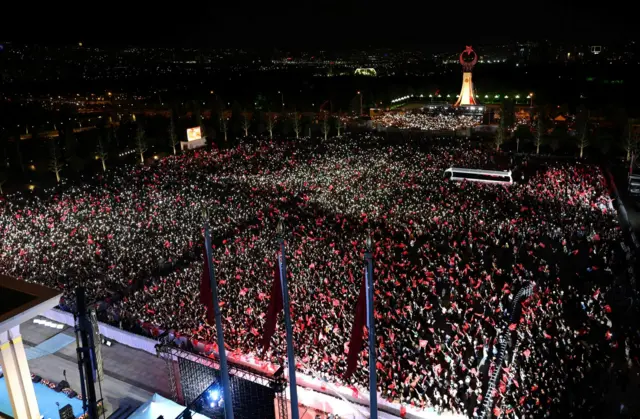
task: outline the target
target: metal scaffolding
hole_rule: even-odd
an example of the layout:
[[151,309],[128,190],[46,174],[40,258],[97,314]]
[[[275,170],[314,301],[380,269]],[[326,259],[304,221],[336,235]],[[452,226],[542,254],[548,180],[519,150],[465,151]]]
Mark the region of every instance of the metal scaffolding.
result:
[[[196,354],[169,344],[162,344],[157,346],[158,355],[165,360],[173,398],[174,400],[187,406],[188,410],[197,412],[213,418],[221,417],[222,405],[220,409],[211,407],[209,402],[205,402],[208,392],[219,383],[219,361],[216,357],[212,358]],[[261,417],[261,418],[288,419],[288,402],[285,391],[287,384],[285,377],[281,374],[269,375],[229,361],[228,365],[231,382],[231,389],[234,413],[236,419]]]

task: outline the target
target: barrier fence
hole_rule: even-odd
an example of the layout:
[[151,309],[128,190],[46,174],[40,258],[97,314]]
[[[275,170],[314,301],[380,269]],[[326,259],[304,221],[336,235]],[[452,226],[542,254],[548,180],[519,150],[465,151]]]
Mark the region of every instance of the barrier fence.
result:
[[[487,418],[491,417],[491,413],[495,400],[495,394],[497,386],[497,382],[502,372],[503,363],[508,357],[510,348],[515,348],[512,353],[519,347],[519,334],[516,345],[510,345],[511,336],[511,332],[508,328],[499,335],[500,347],[495,363],[495,369],[489,379],[486,393],[485,394],[481,413],[478,417]],[[514,299],[512,304],[509,324],[520,324],[521,308],[521,302],[530,297],[533,293],[534,283],[527,283],[519,290]]]

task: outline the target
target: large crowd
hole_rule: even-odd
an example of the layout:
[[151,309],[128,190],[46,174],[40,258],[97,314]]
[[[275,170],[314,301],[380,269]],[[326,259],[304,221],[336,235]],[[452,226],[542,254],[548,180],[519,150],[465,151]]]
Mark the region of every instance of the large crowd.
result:
[[[258,354],[276,255],[275,226],[280,217],[285,220],[295,347],[301,371],[340,383],[346,369],[346,354],[362,272],[363,242],[371,234],[374,246],[379,389],[387,400],[471,415],[480,411],[488,380],[496,368],[501,339],[508,337],[511,350],[499,379],[494,413],[511,417],[568,416],[567,412],[589,412],[600,399],[592,380],[612,365],[618,353],[625,352],[631,367],[638,367],[638,336],[615,327],[608,293],[626,277],[626,263],[621,249],[622,233],[600,168],[580,163],[510,161],[461,140],[441,139],[427,145],[394,144],[368,133],[357,139],[344,137],[324,142],[258,142],[223,151],[197,151],[161,160],[156,166],[117,169],[82,186],[68,186],[43,199],[16,195],[0,201],[0,272],[61,289],[65,294],[63,306],[71,307],[74,286],[86,285],[92,299],[105,302],[102,316],[129,329],[143,321],[207,342],[215,342],[215,329],[206,322],[198,291],[202,265],[202,209],[208,208],[214,237],[214,263],[219,283],[225,342],[232,350]],[[446,181],[442,171],[449,166],[475,167],[516,166],[518,182],[510,186]],[[534,284],[534,293],[522,303],[521,315],[511,324],[512,297],[526,284]],[[285,357],[284,327],[279,327],[266,357],[279,363]],[[360,367],[347,384],[368,385],[366,348],[360,355]]]
[[402,129],[412,129],[426,131],[440,131],[438,132],[453,131],[468,128],[478,125],[481,121],[481,116],[475,115],[462,114],[453,112],[441,112],[408,111],[404,112],[387,112],[373,117],[373,126],[386,128],[391,127]]

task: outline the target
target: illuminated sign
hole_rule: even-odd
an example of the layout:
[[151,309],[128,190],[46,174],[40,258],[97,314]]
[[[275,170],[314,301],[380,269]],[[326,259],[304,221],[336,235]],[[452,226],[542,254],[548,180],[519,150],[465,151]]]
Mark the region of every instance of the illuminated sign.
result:
[[190,141],[200,140],[202,137],[201,132],[201,128],[199,127],[193,127],[195,128],[191,128],[187,129],[187,139],[190,143]]

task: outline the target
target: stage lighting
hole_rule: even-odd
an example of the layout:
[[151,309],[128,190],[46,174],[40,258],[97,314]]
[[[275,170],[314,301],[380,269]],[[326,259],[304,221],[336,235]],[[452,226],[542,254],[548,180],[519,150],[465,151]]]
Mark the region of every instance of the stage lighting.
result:
[[211,396],[214,401],[217,401],[219,398],[220,397],[219,390],[215,389],[217,390],[213,390]]

